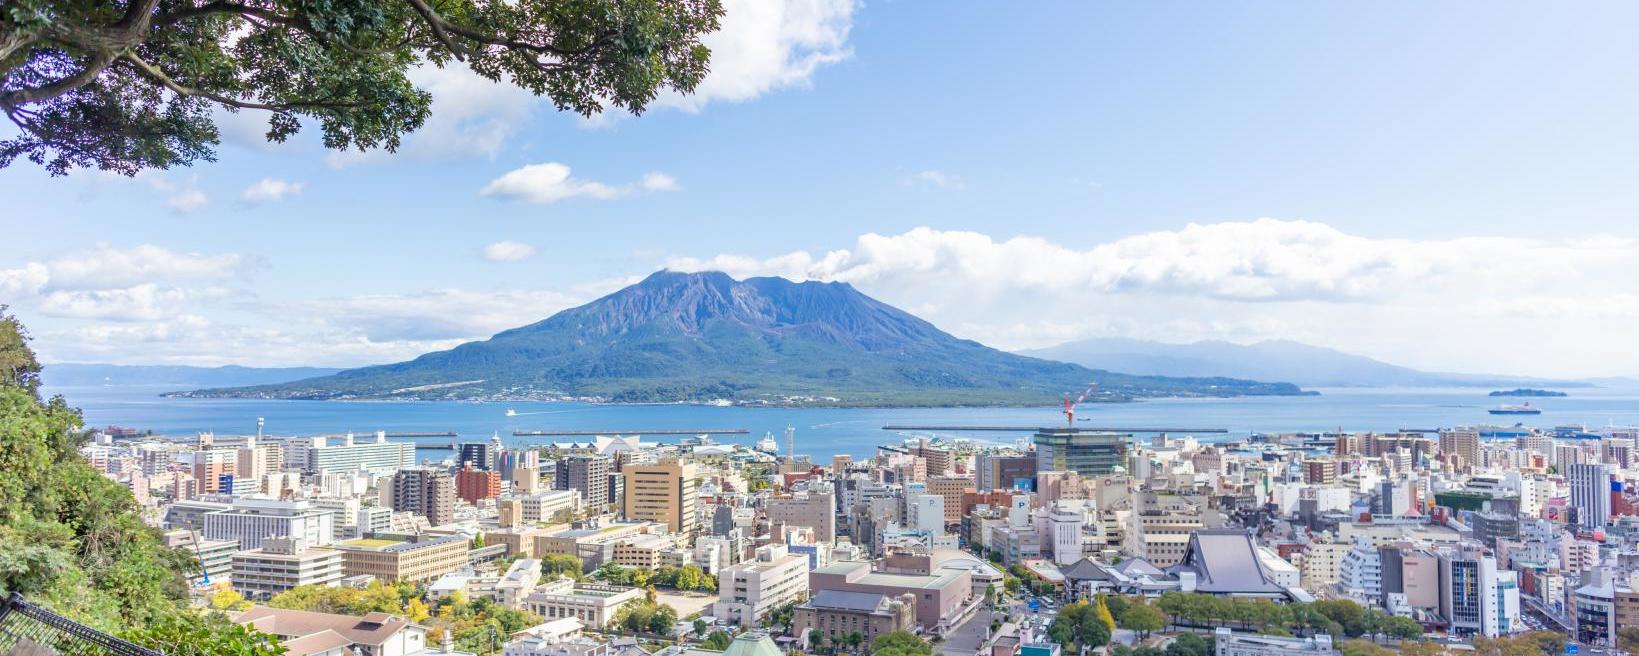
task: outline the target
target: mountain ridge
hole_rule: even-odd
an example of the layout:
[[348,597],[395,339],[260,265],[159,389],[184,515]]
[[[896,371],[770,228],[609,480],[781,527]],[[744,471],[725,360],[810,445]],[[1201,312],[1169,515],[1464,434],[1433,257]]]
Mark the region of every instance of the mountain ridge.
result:
[[845,283],[793,282],[780,278],[734,279],[721,272],[682,273],[662,270],[631,286],[537,322],[403,362],[346,370],[333,375],[274,385],[196,390],[182,396],[329,399],[376,398],[457,399],[536,399],[567,398],[616,402],[714,402],[882,406],[1043,404],[1097,380],[1101,386],[1100,402],[1162,396],[1230,396],[1304,393],[1297,386],[1217,377],[1174,378],[1135,376],[1007,353],[947,334],[928,322],[868,296]]
[[1562,387],[1593,387],[1596,382],[1516,376],[1423,371],[1333,349],[1290,340],[1269,340],[1242,345],[1217,339],[1186,343],[1169,343],[1127,338],[1091,338],[1038,349],[1020,350],[1020,354],[1081,364],[1096,362],[1101,366],[1141,375],[1186,376],[1206,371],[1229,377],[1282,380],[1306,387],[1497,387],[1527,385],[1552,385]]

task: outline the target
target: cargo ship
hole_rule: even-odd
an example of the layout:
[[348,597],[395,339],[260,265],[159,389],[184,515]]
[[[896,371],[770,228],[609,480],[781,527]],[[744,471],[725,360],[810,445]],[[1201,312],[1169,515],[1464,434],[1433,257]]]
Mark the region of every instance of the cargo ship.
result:
[[1542,411],[1538,408],[1531,406],[1529,402],[1518,405],[1502,405],[1489,409],[1488,412],[1493,415],[1539,415]]

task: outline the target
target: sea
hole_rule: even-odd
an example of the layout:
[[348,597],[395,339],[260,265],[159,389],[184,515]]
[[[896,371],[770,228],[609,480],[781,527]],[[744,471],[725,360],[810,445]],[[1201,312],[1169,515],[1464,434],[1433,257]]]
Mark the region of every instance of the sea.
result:
[[[393,438],[416,443],[421,460],[447,459],[452,441],[481,441],[497,434],[511,448],[590,438],[513,436],[513,431],[596,431],[609,434],[631,434],[649,430],[684,430],[704,433],[743,428],[747,434],[711,434],[715,442],[750,444],[771,433],[785,450],[785,428],[792,427],[796,452],[823,462],[840,453],[862,458],[874,455],[877,445],[896,444],[920,436],[1003,444],[1028,439],[1030,433],[941,430],[883,430],[888,425],[945,426],[1062,426],[1066,420],[1058,407],[976,408],[808,408],[724,407],[697,405],[613,405],[566,402],[326,401],[168,398],[160,395],[168,389],[136,386],[46,388],[45,395],[61,395],[83,412],[87,427],[115,425],[181,438],[208,431],[223,435],[255,433],[258,418],[265,419],[265,434],[281,436],[432,432],[455,432],[457,437]],[[1243,440],[1255,433],[1343,431],[1388,431],[1467,426],[1639,426],[1639,389],[1567,388],[1568,397],[1521,399],[1488,397],[1489,388],[1322,388],[1314,396],[1156,399],[1124,403],[1083,404],[1077,411],[1078,427],[1224,429],[1224,433],[1179,432],[1207,442]],[[1542,414],[1529,416],[1489,415],[1487,408],[1524,401],[1542,409]],[[646,436],[644,441],[675,442],[688,436]]]

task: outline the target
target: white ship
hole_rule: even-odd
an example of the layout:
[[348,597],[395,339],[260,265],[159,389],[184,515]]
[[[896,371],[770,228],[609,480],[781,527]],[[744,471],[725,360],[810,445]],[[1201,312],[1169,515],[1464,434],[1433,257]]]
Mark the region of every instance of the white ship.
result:
[[509,408],[505,410],[505,416],[509,417],[513,417],[518,415],[515,409]]
[[777,442],[771,433],[766,433],[757,443],[754,448],[757,451],[770,454],[778,454],[779,447]]

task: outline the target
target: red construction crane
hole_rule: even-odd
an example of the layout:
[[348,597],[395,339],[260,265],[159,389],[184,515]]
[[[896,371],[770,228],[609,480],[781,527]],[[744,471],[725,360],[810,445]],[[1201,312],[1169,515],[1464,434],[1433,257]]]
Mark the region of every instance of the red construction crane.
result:
[[1068,427],[1074,428],[1074,419],[1075,407],[1096,390],[1097,382],[1092,382],[1078,397],[1073,400],[1070,398],[1069,394],[1065,394],[1063,401],[1063,412],[1066,417]]

